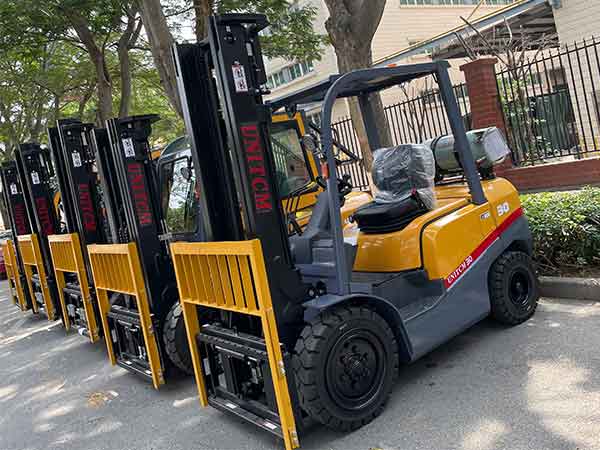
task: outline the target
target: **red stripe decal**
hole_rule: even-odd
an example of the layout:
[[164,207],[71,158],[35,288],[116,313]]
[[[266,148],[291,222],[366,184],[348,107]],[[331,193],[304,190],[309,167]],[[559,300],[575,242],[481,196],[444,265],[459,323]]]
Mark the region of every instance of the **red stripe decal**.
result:
[[500,236],[505,231],[520,217],[523,215],[523,211],[521,207],[519,207],[508,216],[496,229],[491,232],[475,250],[464,259],[454,271],[443,281],[446,288],[450,288],[469,268]]

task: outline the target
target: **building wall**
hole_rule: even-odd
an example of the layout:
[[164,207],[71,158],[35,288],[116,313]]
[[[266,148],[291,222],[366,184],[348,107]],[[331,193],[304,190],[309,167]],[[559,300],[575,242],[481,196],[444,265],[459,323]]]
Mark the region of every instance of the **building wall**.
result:
[[[446,6],[432,5],[413,6],[407,5],[401,5],[401,0],[388,0],[385,9],[382,20],[373,40],[373,54],[374,60],[382,58],[427,38],[437,35],[463,23],[459,16],[468,17],[474,9],[474,5],[450,5]],[[338,72],[334,48],[328,45],[320,62],[314,62],[314,72],[274,89],[270,97],[275,98],[305,88]],[[315,26],[315,30],[326,35],[325,22],[329,16],[329,12],[323,0],[301,0],[301,3],[311,3],[319,9]],[[382,94],[384,104],[393,104],[405,99],[404,93],[399,88],[392,88]],[[291,64],[283,59],[276,59],[267,62],[267,73],[273,73]],[[462,82],[462,75],[458,68],[465,60],[455,60],[451,76],[455,83]],[[474,13],[473,18],[488,14],[501,7],[482,6]],[[341,102],[334,111],[334,117],[348,116],[348,111],[345,102]],[[428,55],[417,55],[406,60],[407,64],[429,61]]]
[[561,44],[569,44],[594,35],[598,35],[598,21],[600,17],[600,1],[596,0],[561,0],[562,7],[554,7],[554,16],[559,37]]
[[[595,59],[593,47],[586,56],[586,51],[578,51],[579,55],[573,53],[570,60],[566,57],[561,58],[568,73],[567,79],[571,95],[572,104],[579,130],[579,142],[583,150],[591,151],[595,149],[600,149],[600,106],[597,101],[600,97],[600,70]],[[589,41],[592,36],[599,37],[598,22],[600,15],[600,0],[560,0],[560,5],[553,9],[556,26],[561,45],[574,49],[573,44],[577,43],[580,47],[584,39]],[[569,68],[573,65],[572,74]]]

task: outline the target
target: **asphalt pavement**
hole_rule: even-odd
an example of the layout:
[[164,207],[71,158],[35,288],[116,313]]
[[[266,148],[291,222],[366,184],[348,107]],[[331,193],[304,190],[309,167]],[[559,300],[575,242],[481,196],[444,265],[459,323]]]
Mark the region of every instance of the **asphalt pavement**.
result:
[[[568,449],[577,450],[600,449],[600,303],[543,299],[534,319],[518,327],[508,328],[484,321],[411,366],[402,367],[399,381],[383,414],[372,423],[351,434],[338,434],[318,427],[301,439],[302,448],[308,450],[448,450],[452,449],[473,450],[504,449],[523,450]],[[18,311],[7,299],[7,284],[0,283],[0,450],[106,450],[283,449],[283,444],[269,435],[216,410],[199,408],[193,378],[174,379],[158,392],[151,385],[122,369],[109,366],[103,341],[93,345],[77,334],[66,334],[59,322],[49,323],[44,317]]]

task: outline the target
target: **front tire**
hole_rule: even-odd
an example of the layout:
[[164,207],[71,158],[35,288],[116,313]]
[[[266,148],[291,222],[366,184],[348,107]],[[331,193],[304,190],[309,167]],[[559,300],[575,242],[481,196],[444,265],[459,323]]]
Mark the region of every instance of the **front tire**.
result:
[[489,275],[489,289],[491,305],[491,315],[495,320],[508,325],[515,325],[525,322],[533,315],[537,307],[539,296],[539,286],[531,258],[528,254],[518,251],[507,251],[500,256],[491,267]]
[[165,350],[171,362],[180,370],[189,375],[193,374],[193,365],[191,357],[183,315],[183,311],[179,302],[177,302],[171,308],[165,320],[162,336]]
[[363,306],[339,306],[323,312],[304,328],[296,344],[293,365],[295,373],[295,380],[301,406],[311,418],[334,430],[345,431],[354,430],[370,422],[382,412],[398,374],[398,347],[394,334],[386,321],[373,311]]

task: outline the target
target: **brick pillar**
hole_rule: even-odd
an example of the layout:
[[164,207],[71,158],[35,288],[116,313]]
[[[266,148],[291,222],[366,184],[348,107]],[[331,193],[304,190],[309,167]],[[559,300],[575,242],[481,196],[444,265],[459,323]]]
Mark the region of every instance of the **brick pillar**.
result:
[[[506,137],[506,131],[502,109],[498,91],[495,70],[496,58],[482,58],[460,66],[460,70],[464,73],[470,103],[472,124],[473,129],[485,128],[495,126],[503,131]],[[512,161],[508,157],[505,162],[495,168],[498,176],[505,170],[512,167]]]

